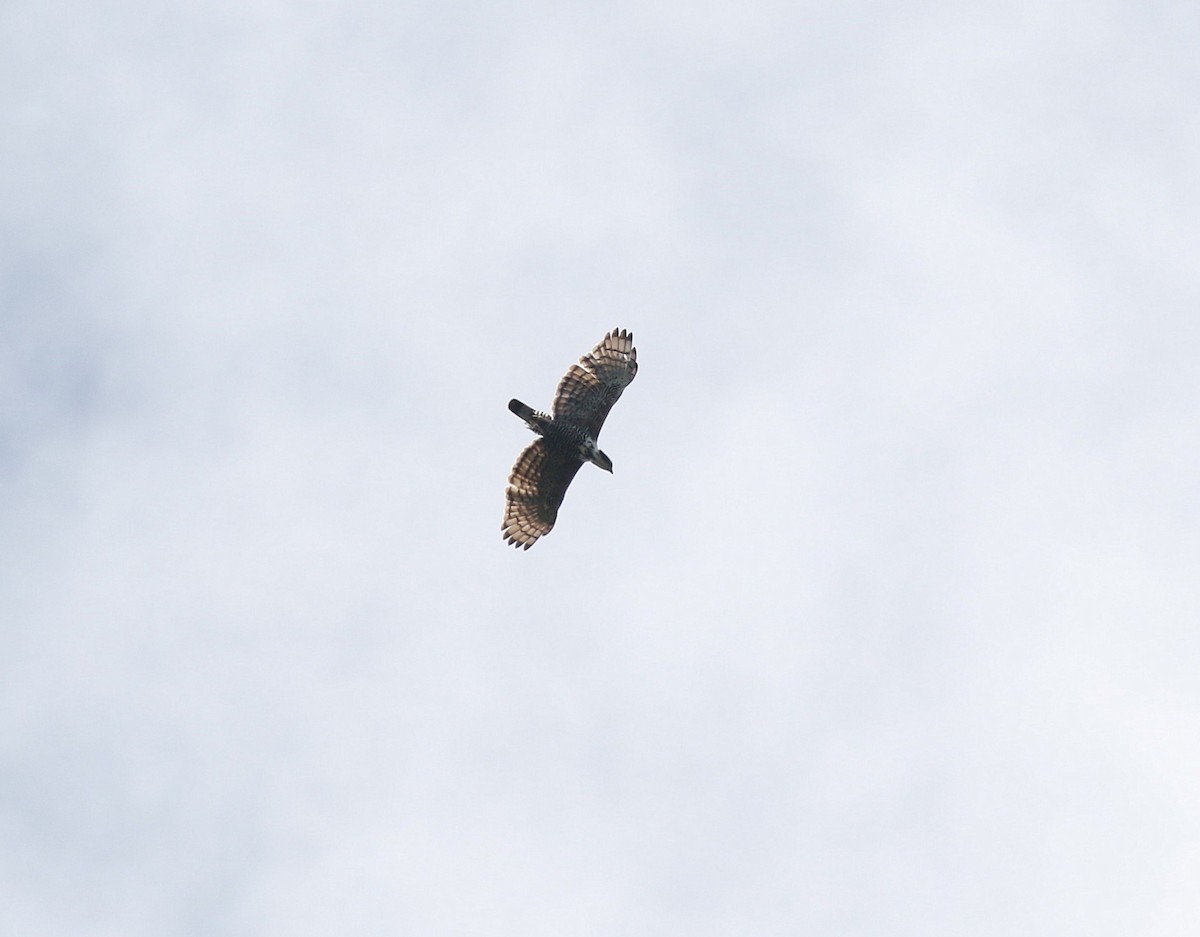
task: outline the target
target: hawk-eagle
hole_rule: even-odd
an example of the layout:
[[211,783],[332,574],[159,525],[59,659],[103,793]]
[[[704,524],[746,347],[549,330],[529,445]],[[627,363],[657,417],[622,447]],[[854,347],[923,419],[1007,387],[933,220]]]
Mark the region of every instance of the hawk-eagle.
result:
[[607,455],[598,449],[596,439],[611,408],[638,371],[632,332],[614,329],[588,354],[572,365],[560,382],[554,397],[553,414],[542,413],[513,398],[507,408],[523,420],[539,437],[522,451],[509,475],[502,532],[507,543],[527,549],[553,528],[564,494],[583,462],[588,461],[611,473],[613,464]]

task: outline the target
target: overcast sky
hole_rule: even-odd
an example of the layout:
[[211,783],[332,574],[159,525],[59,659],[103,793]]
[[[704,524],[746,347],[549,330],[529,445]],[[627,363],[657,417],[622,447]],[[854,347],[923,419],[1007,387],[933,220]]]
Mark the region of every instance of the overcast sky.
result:
[[[0,27],[0,931],[23,937],[278,935],[679,935],[1193,937],[1200,924],[1200,11],[1194,2],[409,3],[402,0],[251,0],[166,3],[6,0]],[[549,536],[524,553],[501,542],[504,479],[530,434],[504,407],[511,396],[545,408],[565,368],[615,326],[635,331],[641,369],[603,431],[615,475],[583,467]]]

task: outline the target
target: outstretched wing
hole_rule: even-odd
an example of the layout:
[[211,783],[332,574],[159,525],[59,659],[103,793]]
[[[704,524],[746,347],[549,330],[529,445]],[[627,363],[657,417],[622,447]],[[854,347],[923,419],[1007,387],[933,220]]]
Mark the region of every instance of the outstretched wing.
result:
[[579,364],[572,365],[562,379],[557,389],[553,405],[553,417],[580,425],[595,439],[613,405],[637,373],[637,362],[632,333],[624,330],[613,330],[588,354],[581,358]]
[[547,446],[543,439],[538,438],[521,453],[511,471],[506,492],[506,505],[502,529],[506,543],[526,549],[553,528],[559,507],[571,482],[582,464],[580,460],[556,447]]

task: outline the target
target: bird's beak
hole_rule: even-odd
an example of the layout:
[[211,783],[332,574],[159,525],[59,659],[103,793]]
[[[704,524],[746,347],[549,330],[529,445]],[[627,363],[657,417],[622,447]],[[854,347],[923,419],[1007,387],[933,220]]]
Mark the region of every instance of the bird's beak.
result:
[[598,453],[598,460],[596,464],[602,469],[610,473],[613,473],[613,464],[610,458],[602,451]]

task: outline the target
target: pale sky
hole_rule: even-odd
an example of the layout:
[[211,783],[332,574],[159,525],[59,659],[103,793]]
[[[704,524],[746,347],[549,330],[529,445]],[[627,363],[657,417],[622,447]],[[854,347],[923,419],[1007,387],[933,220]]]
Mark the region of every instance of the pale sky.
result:
[[[1193,3],[531,3],[521,6],[341,0],[87,4],[8,0],[0,24],[0,931],[26,937],[465,935],[1194,937],[1200,928],[1200,56],[1200,8]],[[583,466],[549,536],[524,553],[500,536],[505,477],[529,433],[505,408],[512,396],[544,409],[563,370],[615,326],[635,331],[641,368],[600,437],[616,473]]]

